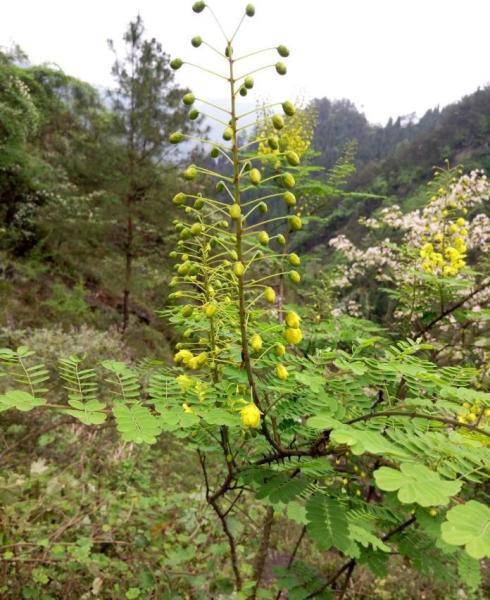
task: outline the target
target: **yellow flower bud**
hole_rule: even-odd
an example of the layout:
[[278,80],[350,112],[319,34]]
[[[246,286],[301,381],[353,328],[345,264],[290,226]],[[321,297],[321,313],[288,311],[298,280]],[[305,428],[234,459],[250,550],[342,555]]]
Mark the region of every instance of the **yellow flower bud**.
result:
[[276,367],[276,373],[279,379],[284,380],[288,379],[288,372],[286,368],[283,364],[278,364]]
[[286,315],[285,320],[288,327],[293,328],[299,328],[300,326],[300,322],[301,320],[298,314],[294,311],[289,311]]
[[247,76],[244,80],[244,86],[248,89],[252,89],[254,86],[254,81],[252,77],[251,76]]
[[249,174],[250,180],[253,185],[259,185],[262,179],[262,176],[260,170],[256,168],[254,168],[250,170]]
[[285,347],[282,343],[279,342],[275,344],[275,352],[278,357],[280,357],[284,356],[286,352],[286,348]]
[[206,5],[204,1],[202,0],[198,0],[200,1],[197,1],[193,4],[192,9],[194,12],[199,13],[203,11]]
[[176,131],[169,136],[169,140],[171,144],[177,144],[183,141],[184,137],[183,133],[179,131]]
[[294,187],[296,183],[294,178],[292,174],[290,173],[284,173],[282,177],[282,182],[283,186],[289,189],[293,188]]
[[180,192],[181,193],[177,193],[173,198],[172,201],[174,205],[181,205],[185,202],[186,196],[184,193]]
[[224,131],[222,136],[225,141],[229,141],[232,140],[233,135],[233,131],[231,127],[227,127]]
[[261,336],[257,334],[255,334],[251,337],[250,344],[252,348],[255,352],[259,352],[262,348],[263,346],[263,342]]
[[296,267],[300,266],[301,262],[300,258],[299,257],[296,253],[291,253],[288,258],[289,262],[292,266],[296,266]]
[[279,45],[277,48],[277,50],[280,56],[283,57],[288,57],[290,53],[288,48],[284,45]]
[[235,220],[236,220],[240,219],[241,215],[241,208],[239,204],[233,204],[229,209],[229,213],[231,218]]
[[300,159],[297,153],[293,151],[286,151],[285,153],[285,157],[290,166],[298,166],[300,163]]
[[183,175],[184,179],[188,180],[189,181],[195,179],[197,175],[197,170],[195,166],[191,165],[184,171]]
[[191,227],[191,233],[196,236],[202,234],[204,230],[204,228],[202,224],[200,223],[194,223]]
[[170,65],[171,69],[176,70],[180,69],[183,64],[183,61],[179,58],[174,58],[170,63]]
[[195,97],[193,93],[190,92],[185,94],[182,100],[185,105],[188,106],[192,105],[195,101]]
[[302,222],[300,217],[296,215],[293,215],[288,218],[288,221],[292,230],[300,230],[302,227]]
[[236,261],[233,266],[233,270],[235,274],[237,277],[241,277],[244,274],[245,268],[242,262]]
[[291,192],[288,191],[284,193],[283,198],[283,199],[287,206],[294,207],[296,204],[296,199],[295,195]]
[[192,408],[186,403],[182,403],[182,407],[185,413],[191,414],[194,412]]
[[277,62],[275,66],[276,72],[280,75],[284,75],[287,73],[287,69],[286,65],[282,62]]
[[272,118],[272,124],[275,129],[278,130],[282,129],[284,126],[284,119],[279,115],[275,114]]
[[196,36],[191,39],[191,43],[193,47],[198,48],[202,44],[202,40],[201,36]]
[[266,231],[262,231],[258,234],[258,238],[261,245],[266,246],[269,244],[269,240],[270,240],[268,233]]
[[276,298],[276,294],[273,288],[269,287],[267,287],[264,292],[264,297],[267,302],[271,304],[275,303]]
[[189,376],[185,375],[180,375],[176,377],[176,381],[178,384],[182,392],[186,392],[192,387],[193,383],[193,381]]
[[174,356],[174,362],[178,363],[182,363],[186,364],[189,360],[193,358],[193,356],[192,352],[186,349],[182,349],[177,352]]
[[183,317],[188,317],[192,315],[193,311],[193,306],[189,305],[185,305],[182,309],[182,311],[181,312]]
[[286,240],[284,236],[285,235],[280,234],[278,235],[277,236],[277,241],[279,245],[284,246],[286,244]]
[[278,136],[269,136],[267,140],[267,143],[272,150],[278,150],[279,148],[279,141],[277,137]]
[[253,403],[249,403],[241,409],[240,414],[242,424],[246,427],[254,428],[258,428],[260,425],[261,417],[261,413],[257,406]]
[[297,271],[293,270],[288,273],[288,276],[291,282],[296,284],[300,282],[301,281],[301,277],[299,273]]
[[216,314],[217,310],[217,306],[214,304],[209,303],[205,305],[204,306],[204,310],[206,317],[211,318]]
[[255,14],[255,8],[253,4],[249,3],[246,7],[246,15],[249,17],[253,17]]
[[302,333],[300,329],[298,328],[293,328],[287,327],[284,333],[284,337],[286,341],[290,344],[295,345],[300,343],[302,339]]

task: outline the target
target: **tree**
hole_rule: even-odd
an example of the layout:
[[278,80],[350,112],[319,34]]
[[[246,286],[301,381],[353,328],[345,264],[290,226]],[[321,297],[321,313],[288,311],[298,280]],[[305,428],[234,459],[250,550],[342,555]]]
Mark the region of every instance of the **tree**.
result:
[[133,274],[133,262],[137,249],[135,234],[136,205],[146,200],[160,179],[159,163],[170,158],[173,147],[167,141],[169,133],[176,128],[186,131],[190,128],[180,100],[184,91],[175,84],[174,75],[169,66],[169,58],[155,38],[145,39],[143,21],[139,15],[129,25],[123,37],[126,49],[124,57],[118,57],[112,40],[108,44],[117,56],[112,71],[117,85],[111,93],[115,117],[115,131],[124,147],[117,169],[115,188],[124,206],[125,220],[125,231],[123,248],[125,264],[123,299],[123,332],[128,328],[130,299]]

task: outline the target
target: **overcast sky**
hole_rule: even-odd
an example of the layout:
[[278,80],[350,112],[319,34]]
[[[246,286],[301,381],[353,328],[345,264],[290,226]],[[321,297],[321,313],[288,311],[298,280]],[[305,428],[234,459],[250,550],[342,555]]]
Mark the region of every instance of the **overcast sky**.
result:
[[[490,82],[490,0],[332,0],[255,0],[256,17],[246,20],[235,45],[235,54],[242,54],[250,50],[284,43],[291,49],[288,77],[282,78],[268,70],[257,76],[253,99],[312,97],[349,98],[374,122],[384,123],[389,117],[416,112],[419,117],[430,107],[448,104]],[[197,34],[222,49],[223,39],[208,10],[196,16],[191,10],[192,0],[17,0],[11,1],[1,0],[0,45],[7,46],[16,42],[27,52],[33,62],[53,62],[66,72],[98,86],[111,86],[110,70],[113,59],[106,42],[107,38],[119,40],[127,24],[138,12],[142,15],[149,35],[157,37],[169,54],[218,68],[210,50],[194,49],[188,41]],[[233,30],[247,2],[240,0],[210,0],[210,4],[220,17],[227,31]],[[178,73],[179,82],[192,88],[198,96],[209,95],[210,81],[193,68],[185,66]],[[263,64],[277,61],[277,55],[271,53],[260,58]],[[225,94],[225,88],[218,87],[211,93],[215,99]],[[260,64],[252,60],[250,69]]]

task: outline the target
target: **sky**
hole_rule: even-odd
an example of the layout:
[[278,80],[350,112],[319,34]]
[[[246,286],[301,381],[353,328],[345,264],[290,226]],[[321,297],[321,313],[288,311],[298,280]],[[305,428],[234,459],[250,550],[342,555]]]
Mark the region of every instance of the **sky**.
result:
[[[280,77],[271,69],[256,74],[256,87],[246,102],[319,97],[351,99],[371,122],[384,124],[390,116],[406,115],[414,112],[420,117],[428,108],[446,105],[490,82],[490,45],[488,27],[490,20],[490,0],[329,0],[255,0],[256,16],[245,20],[235,42],[235,57],[253,50],[285,44],[291,49],[287,77]],[[0,0],[0,46],[9,46],[15,42],[25,50],[33,63],[51,63],[57,65],[67,73],[101,87],[110,88],[113,57],[107,45],[107,38],[119,41],[129,21],[138,13],[143,17],[148,35],[156,37],[168,54],[224,72],[218,56],[203,47],[195,50],[189,41],[195,34],[222,50],[224,39],[208,10],[196,15],[191,9],[193,0],[59,0]],[[190,88],[199,96],[205,96],[217,102],[226,97],[225,82],[217,78],[205,76],[198,69],[185,65],[177,74],[178,82]],[[227,32],[233,31],[248,2],[241,0],[210,0],[209,4],[218,16]],[[244,73],[261,65],[272,64],[280,58],[272,51],[243,62]]]

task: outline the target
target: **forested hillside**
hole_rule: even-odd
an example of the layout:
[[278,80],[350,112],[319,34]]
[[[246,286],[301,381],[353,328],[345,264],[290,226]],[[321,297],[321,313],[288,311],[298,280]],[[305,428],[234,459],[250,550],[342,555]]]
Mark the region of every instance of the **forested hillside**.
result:
[[[0,50],[0,595],[7,600],[263,599],[484,600],[489,594],[490,522],[488,483],[490,423],[490,181],[490,86],[480,89],[449,106],[434,108],[418,119],[411,114],[375,126],[350,101],[319,98],[298,107],[287,97],[249,112],[250,99],[260,86],[273,93],[270,77],[285,77],[290,49],[282,43],[241,56],[241,34],[257,11],[252,3],[239,10],[236,29],[228,33],[210,6],[201,0],[192,3],[193,17],[209,18],[221,42],[194,36],[189,45],[202,56],[202,67],[167,53],[158,40],[148,36],[139,15],[128,26],[119,45],[111,41],[113,86],[104,91],[49,64],[36,65],[17,47]],[[185,80],[188,67],[201,69],[210,79],[209,90],[192,90],[176,83]],[[217,77],[227,82],[229,94],[221,107],[212,88]],[[241,66],[253,56],[263,58],[265,66],[249,71]],[[221,62],[220,73],[205,65],[210,53]]]

